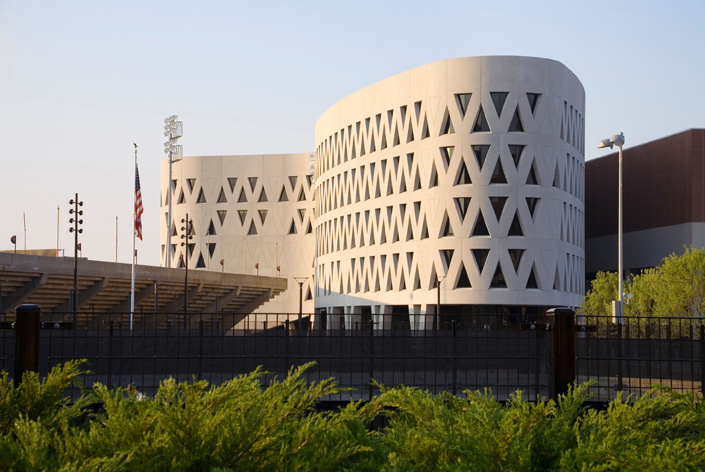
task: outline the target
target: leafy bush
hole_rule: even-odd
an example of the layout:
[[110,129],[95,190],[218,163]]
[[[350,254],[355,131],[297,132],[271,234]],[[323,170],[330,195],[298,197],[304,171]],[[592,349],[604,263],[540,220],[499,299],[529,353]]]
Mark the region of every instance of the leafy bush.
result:
[[[178,383],[171,379],[163,382],[154,398],[142,398],[131,390],[97,385],[72,405],[62,392],[81,377],[80,362],[71,362],[53,370],[43,382],[34,374],[28,374],[16,389],[3,373],[0,396],[0,470],[212,470],[216,471],[343,470],[349,471],[526,470],[702,470],[705,466],[705,408],[701,398],[678,394],[662,387],[633,402],[617,397],[605,412],[585,408],[589,384],[577,385],[556,401],[526,402],[519,391],[503,406],[488,392],[464,392],[464,396],[434,395],[411,388],[380,388],[381,394],[368,403],[351,403],[337,412],[321,413],[314,409],[319,398],[340,392],[332,379],[310,384],[301,377],[308,365],[290,370],[288,377],[261,387],[262,369],[217,386],[201,381]],[[381,414],[387,418],[387,426],[377,431],[370,427]],[[87,413],[87,406],[94,401],[103,405],[99,412]]]

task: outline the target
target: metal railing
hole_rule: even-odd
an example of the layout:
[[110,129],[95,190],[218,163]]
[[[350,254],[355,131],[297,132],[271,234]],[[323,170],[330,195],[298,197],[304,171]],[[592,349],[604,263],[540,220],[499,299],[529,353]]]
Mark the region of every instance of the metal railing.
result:
[[[596,382],[592,389],[595,401],[609,401],[619,391],[639,396],[657,382],[679,391],[702,391],[705,375],[705,328],[700,318],[628,318],[623,325],[612,324],[608,318],[578,317],[566,310],[568,325],[553,317],[442,315],[436,329],[412,330],[409,323],[394,324],[383,315],[359,316],[335,323],[335,329],[314,329],[310,314],[300,319],[297,314],[259,314],[248,317],[238,314],[190,314],[186,322],[161,323],[146,321],[143,328],[129,331],[125,315],[117,315],[98,324],[67,323],[58,315],[42,316],[39,332],[38,372],[45,374],[54,366],[71,359],[87,359],[84,383],[88,387],[97,382],[114,386],[134,385],[145,395],[153,395],[162,379],[171,377],[183,382],[195,378],[218,384],[262,366],[268,373],[261,380],[266,385],[276,376],[283,378],[292,366],[315,362],[305,375],[310,382],[332,377],[348,391],[325,400],[340,401],[367,399],[378,393],[374,381],[390,387],[404,385],[439,393],[459,394],[465,390],[490,389],[497,399],[505,400],[518,389],[530,400],[557,396],[571,380]],[[0,368],[13,374],[17,346],[13,329],[0,330]]]

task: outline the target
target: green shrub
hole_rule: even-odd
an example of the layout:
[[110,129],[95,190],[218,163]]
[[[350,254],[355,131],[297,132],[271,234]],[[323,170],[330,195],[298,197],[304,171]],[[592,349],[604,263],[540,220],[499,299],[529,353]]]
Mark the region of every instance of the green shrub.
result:
[[[353,402],[336,412],[322,413],[315,410],[317,400],[340,392],[333,380],[310,383],[301,378],[308,364],[291,370],[285,379],[272,381],[266,388],[261,387],[262,369],[216,386],[200,381],[178,383],[171,379],[162,382],[154,398],[141,398],[128,389],[111,389],[98,384],[72,405],[64,392],[81,377],[80,362],[70,362],[53,370],[42,382],[36,374],[27,374],[17,389],[3,373],[0,394],[0,471],[59,470],[68,471],[143,470],[286,471],[331,470],[355,471],[566,470],[703,470],[705,466],[705,408],[701,398],[660,388],[637,400],[616,398],[604,412],[585,408],[589,383],[574,387],[556,401],[526,402],[519,391],[503,406],[488,392],[464,392],[464,396],[436,395],[406,387],[389,389],[378,385],[382,393],[368,403]],[[387,427],[375,431],[370,426],[381,415],[387,416]],[[103,404],[98,412],[86,413],[90,401]]]

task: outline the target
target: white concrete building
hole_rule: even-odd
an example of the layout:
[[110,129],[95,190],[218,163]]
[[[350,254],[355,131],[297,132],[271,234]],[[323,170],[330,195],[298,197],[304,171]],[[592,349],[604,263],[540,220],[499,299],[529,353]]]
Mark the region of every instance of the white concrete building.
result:
[[[584,291],[584,89],[574,74],[560,63],[548,59],[517,57],[476,57],[435,62],[383,80],[342,99],[322,114],[315,127],[315,171],[310,171],[311,155],[188,157],[175,164],[172,186],[176,223],[186,211],[197,218],[196,247],[209,248],[216,242],[205,268],[223,258],[226,270],[252,272],[255,263],[272,275],[277,265],[290,280],[288,293],[265,306],[261,311],[298,312],[298,287],[292,276],[316,276],[305,283],[314,290],[303,311],[317,310],[334,316],[317,316],[318,326],[337,327],[342,320],[351,328],[364,317],[389,314],[379,326],[397,323],[416,329],[428,328],[440,295],[441,313],[536,314],[550,306],[578,306]],[[164,214],[169,165],[165,162],[162,170]],[[315,186],[315,219],[312,209],[313,189],[301,184],[307,177]],[[212,221],[218,235],[205,236]],[[178,235],[170,236],[177,249],[174,261],[178,261]],[[293,197],[303,190],[306,204]],[[288,193],[288,200],[279,201],[283,187]],[[298,183],[289,189],[291,176],[297,176]],[[198,267],[199,250],[191,267]],[[263,189],[268,200],[259,201]],[[226,210],[225,223],[218,217]],[[316,236],[307,232],[310,223]]]
[[197,269],[288,278],[288,289],[258,309],[256,313],[299,313],[299,286],[296,279],[303,281],[302,302],[304,314],[313,312],[314,215],[313,210],[313,156],[310,152],[301,154],[187,157],[173,162],[171,187],[173,214],[171,235],[167,238],[169,159],[162,161],[161,174],[161,200],[162,204],[161,247],[162,265],[166,265],[167,239],[171,245],[171,267],[183,267],[185,250],[182,241],[181,221],[187,214],[193,222],[193,238],[190,242],[189,269]]

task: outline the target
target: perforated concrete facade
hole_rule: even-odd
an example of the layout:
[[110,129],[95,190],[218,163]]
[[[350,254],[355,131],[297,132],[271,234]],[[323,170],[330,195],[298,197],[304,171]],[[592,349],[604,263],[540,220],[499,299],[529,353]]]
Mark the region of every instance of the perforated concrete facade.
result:
[[[446,60],[419,67],[377,83],[348,96],[327,110],[316,123],[316,307],[331,313],[360,313],[365,306],[374,314],[390,313],[391,305],[406,305],[412,315],[433,312],[437,301],[436,276],[440,277],[442,305],[577,306],[584,295],[584,90],[577,77],[563,65],[552,60],[517,57],[482,57]],[[412,326],[423,327],[426,317],[411,317]]]
[[[560,63],[547,59],[515,57],[481,57],[440,61],[399,74],[350,95],[328,109],[315,124],[315,153],[257,156],[188,157],[174,164],[172,186],[175,227],[187,212],[195,220],[196,232],[190,268],[221,270],[218,260],[223,259],[226,271],[256,273],[256,262],[262,275],[277,275],[276,266],[281,266],[281,276],[289,278],[289,290],[258,310],[262,312],[298,312],[298,285],[292,277],[309,276],[304,287],[304,312],[321,311],[345,316],[316,317],[316,324],[334,328],[343,320],[350,328],[366,314],[408,313],[408,327],[426,329],[437,302],[436,278],[440,279],[440,303],[447,307],[490,306],[514,309],[577,306],[582,299],[584,283],[584,89],[573,73]],[[168,162],[162,165],[162,257],[165,262]],[[178,233],[168,237],[175,250],[171,266],[178,266],[182,250]],[[216,232],[206,235],[211,224]]]
[[166,241],[172,245],[171,267],[183,267],[186,246],[181,246],[181,221],[187,214],[193,222],[193,238],[190,242],[189,269],[195,269],[288,278],[288,289],[258,309],[256,313],[299,313],[299,286],[295,278],[308,277],[303,286],[303,312],[313,313],[314,214],[313,209],[313,155],[309,153],[302,154],[186,157],[173,163],[171,184],[173,215],[171,236],[167,238],[167,228],[169,175],[168,160],[161,162],[161,200],[162,204],[161,247],[162,265],[166,265]]

